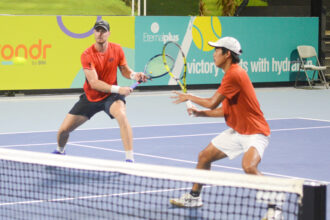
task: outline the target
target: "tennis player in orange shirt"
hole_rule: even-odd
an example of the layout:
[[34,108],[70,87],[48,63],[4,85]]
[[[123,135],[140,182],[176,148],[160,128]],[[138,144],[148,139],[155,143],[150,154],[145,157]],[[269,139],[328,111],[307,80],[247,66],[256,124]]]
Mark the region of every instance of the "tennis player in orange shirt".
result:
[[100,20],[95,23],[94,30],[95,43],[85,50],[81,56],[81,62],[86,78],[84,85],[84,94],[81,95],[79,100],[68,113],[59,129],[57,137],[58,147],[53,153],[58,154],[65,154],[65,146],[68,140],[70,132],[71,132],[91,118],[98,112],[103,111],[111,118],[115,118],[118,123],[123,144],[126,154],[126,162],[134,162],[133,147],[133,143],[132,130],[126,116],[125,96],[129,95],[133,90],[129,87],[121,87],[117,85],[117,68],[119,68],[123,76],[129,79],[133,79],[139,81],[146,81],[146,77],[142,72],[137,73],[130,69],[127,63],[122,47],[118,44],[107,42],[110,35],[110,26],[108,22],[104,20]]
[[[238,64],[240,60],[239,56],[242,52],[240,43],[234,37],[224,37],[215,42],[209,42],[209,45],[215,48],[213,56],[215,65],[223,70],[225,73],[220,86],[211,98],[203,98],[188,94],[175,92],[174,103],[178,104],[190,100],[208,110],[199,110],[195,107],[188,109],[188,113],[198,117],[224,117],[229,128],[221,133],[212,140],[204,150],[199,153],[198,160],[197,169],[201,169],[210,170],[212,162],[227,157],[232,159],[243,153],[242,166],[245,173],[249,174],[262,175],[258,169],[258,165],[269,142],[270,128],[263,115],[253,86],[246,71]],[[184,194],[179,198],[170,200],[171,204],[181,207],[195,207],[202,206],[202,200],[200,194],[202,187],[200,184],[194,184],[190,193]]]

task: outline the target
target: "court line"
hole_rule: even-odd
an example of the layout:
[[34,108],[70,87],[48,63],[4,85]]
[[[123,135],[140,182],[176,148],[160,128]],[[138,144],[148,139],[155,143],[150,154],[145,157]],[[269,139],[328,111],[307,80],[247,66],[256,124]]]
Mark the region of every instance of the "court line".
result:
[[[129,192],[117,193],[112,194],[92,195],[86,196],[70,197],[58,198],[43,200],[36,200],[22,201],[6,203],[0,203],[0,206],[4,206],[22,204],[26,204],[39,203],[50,202],[67,201],[81,199],[92,199],[108,197],[123,196],[133,195],[142,194],[148,194],[157,193],[170,192],[172,191],[187,190],[191,188],[173,188],[171,189],[166,189],[154,190]],[[207,186],[205,187],[209,187],[211,186]]]
[[[211,136],[220,134],[220,132],[216,132],[218,133],[205,133],[195,134],[175,135],[158,136],[150,137],[136,137],[132,139],[134,140],[149,140],[154,139],[175,138],[189,137],[202,136]],[[271,132],[291,131],[300,130],[319,129],[323,129],[330,128],[330,126],[320,126],[316,127],[305,127],[295,128],[275,129],[271,130]],[[81,143],[89,143],[110,142],[114,142],[121,141],[121,137],[117,139],[105,139],[97,140],[77,141],[71,141],[66,144],[72,144],[70,145]],[[57,145],[57,143],[55,142],[52,142],[48,143],[44,143],[26,144],[22,144],[4,145],[0,145],[0,147],[6,148],[15,147],[33,146],[48,145]]]
[[275,129],[271,130],[271,132],[286,131],[298,130],[302,130],[317,129],[330,128],[330,126],[318,126],[314,127],[309,127],[293,128],[289,128],[279,129]]
[[[74,100],[78,99],[81,94],[83,94],[83,92],[81,92],[77,91],[77,92],[71,94],[53,95],[41,95],[35,96],[31,95],[31,96],[27,95],[23,95],[17,94],[17,96],[13,97],[0,97],[0,102],[11,102],[38,101],[42,101],[63,100],[70,100],[74,99]],[[168,96],[172,95],[172,91],[175,91],[175,89],[172,90],[160,91],[143,91],[135,90],[133,94],[132,92],[129,97],[129,98],[134,97],[142,97],[149,96],[147,97],[160,96]],[[192,93],[205,94],[212,92],[211,93],[215,92],[216,89],[209,89],[201,90],[197,89],[195,90],[191,90]]]
[[318,119],[311,118],[301,117],[297,118],[299,119],[308,120],[315,121],[328,122],[330,122],[330,120]]
[[[155,127],[159,127],[178,126],[191,125],[210,124],[225,124],[225,121],[219,121],[217,122],[202,122],[188,123],[168,124],[145,125],[132,126],[132,128],[136,128]],[[20,134],[39,133],[58,132],[58,130],[43,130],[41,131],[32,131],[12,132],[6,132],[0,133],[0,135],[11,135]],[[98,130],[115,129],[119,129],[119,127],[117,125],[116,127],[112,127],[94,128],[79,128],[74,131]],[[296,119],[305,120],[309,120],[311,119],[307,119],[294,117],[295,118],[273,118],[267,119],[267,121],[271,121],[288,120],[298,120]],[[326,122],[330,122],[330,121],[326,121]]]
[[[171,161],[187,163],[196,165],[198,163],[195,161],[185,160],[168,157],[153,155],[148,154],[140,153],[135,152],[134,154],[140,156],[153,158],[167,160]],[[268,172],[261,172],[264,174],[277,177],[286,178],[290,178],[301,179],[314,182],[321,182],[321,183],[329,185],[330,183],[330,182],[322,180],[317,180],[306,178],[285,175]],[[98,147],[88,145],[78,144],[70,144],[72,145],[80,147],[93,149],[102,150],[120,153],[126,153],[124,152],[126,151],[113,149]],[[224,168],[224,169],[240,171],[244,172],[242,168],[238,168],[220,165],[214,164],[212,164],[212,167]]]

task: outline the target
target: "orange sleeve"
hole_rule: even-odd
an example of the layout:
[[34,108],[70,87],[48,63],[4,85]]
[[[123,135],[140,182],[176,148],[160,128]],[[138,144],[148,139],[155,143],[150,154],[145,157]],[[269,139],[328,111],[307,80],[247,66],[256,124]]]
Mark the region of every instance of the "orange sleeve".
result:
[[218,87],[218,92],[223,95],[229,99],[230,99],[237,94],[240,90],[240,88],[237,82],[236,81],[233,73],[227,72],[224,77],[219,88]]
[[85,51],[81,56],[81,62],[83,69],[95,69],[95,67],[90,56],[91,55],[88,55]]

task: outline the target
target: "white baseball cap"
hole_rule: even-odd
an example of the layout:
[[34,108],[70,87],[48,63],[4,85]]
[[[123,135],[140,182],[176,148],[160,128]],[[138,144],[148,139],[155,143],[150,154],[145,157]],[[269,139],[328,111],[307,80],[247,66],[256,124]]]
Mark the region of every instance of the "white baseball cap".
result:
[[214,42],[208,42],[209,45],[213,47],[222,47],[232,51],[235,53],[239,55],[241,55],[242,51],[241,46],[238,40],[232,37],[222,37],[224,38],[220,38],[218,41]]

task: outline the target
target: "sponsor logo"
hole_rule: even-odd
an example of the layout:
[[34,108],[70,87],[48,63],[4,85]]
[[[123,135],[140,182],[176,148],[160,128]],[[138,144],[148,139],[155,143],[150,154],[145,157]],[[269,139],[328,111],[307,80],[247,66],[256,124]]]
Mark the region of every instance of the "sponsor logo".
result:
[[176,42],[179,41],[179,36],[178,34],[174,34],[171,32],[161,32],[161,28],[159,24],[157,22],[153,22],[150,26],[150,28],[151,34],[150,32],[148,33],[144,32],[143,35],[143,42],[162,42],[164,43],[168,41],[172,41]]
[[[69,36],[69,37],[74,38],[80,39],[88,37],[93,34],[94,28],[95,27],[93,27],[86,32],[82,33],[75,33],[69,30],[64,24],[62,20],[62,16],[57,16],[57,22],[59,27],[62,31],[64,33]],[[97,16],[96,22],[102,19],[102,16]]]
[[194,59],[193,58],[192,62],[188,62],[187,65],[187,72],[190,74],[194,75],[195,74],[197,75],[201,74],[205,74],[214,75],[214,77],[217,77],[219,74],[219,68],[217,68],[213,61],[211,62],[203,60],[198,61]]
[[47,58],[47,55],[52,46],[51,44],[46,44],[41,40],[43,39],[39,39],[37,43],[31,45],[21,44],[16,45],[6,44],[0,44],[0,60],[5,60],[1,62],[4,65],[10,65],[18,63],[22,64],[24,62],[29,59],[33,61],[35,63],[34,61],[39,60],[44,60],[44,62]]

